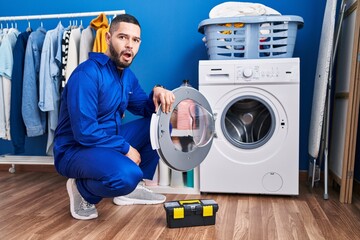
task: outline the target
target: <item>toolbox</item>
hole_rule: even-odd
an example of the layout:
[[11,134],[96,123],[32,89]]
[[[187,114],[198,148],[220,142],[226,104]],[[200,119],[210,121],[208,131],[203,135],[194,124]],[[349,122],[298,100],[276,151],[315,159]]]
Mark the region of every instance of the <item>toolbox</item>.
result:
[[214,200],[210,199],[202,199],[200,200],[186,200],[165,202],[164,207],[166,212],[167,226],[170,228],[175,228],[186,227],[199,226],[214,225],[216,218],[216,213],[218,210],[218,204]]

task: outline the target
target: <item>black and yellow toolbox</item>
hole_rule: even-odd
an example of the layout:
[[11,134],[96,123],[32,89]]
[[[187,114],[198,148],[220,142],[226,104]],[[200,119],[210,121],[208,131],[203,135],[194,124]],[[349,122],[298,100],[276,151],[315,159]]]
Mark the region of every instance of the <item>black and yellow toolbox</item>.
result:
[[216,213],[218,210],[218,204],[214,200],[210,199],[203,199],[199,200],[192,200],[172,201],[164,203],[164,207],[166,211],[167,225],[169,228],[173,228],[188,227],[197,226],[214,225],[216,218]]

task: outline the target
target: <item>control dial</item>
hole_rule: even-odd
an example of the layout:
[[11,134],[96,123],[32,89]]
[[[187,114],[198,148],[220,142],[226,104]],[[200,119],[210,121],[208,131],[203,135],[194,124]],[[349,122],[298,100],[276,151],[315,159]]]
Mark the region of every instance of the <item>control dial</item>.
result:
[[243,72],[243,76],[246,78],[250,78],[253,74],[253,70],[250,68],[245,68]]

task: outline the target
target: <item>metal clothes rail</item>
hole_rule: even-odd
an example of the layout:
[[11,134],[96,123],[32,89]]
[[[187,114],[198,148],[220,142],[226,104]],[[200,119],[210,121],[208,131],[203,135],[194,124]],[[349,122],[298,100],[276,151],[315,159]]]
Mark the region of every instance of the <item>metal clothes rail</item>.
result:
[[[97,16],[103,13],[106,15],[112,15],[117,16],[115,15],[125,14],[125,10],[115,10],[111,11],[87,12],[55,14],[36,15],[14,16],[10,16],[0,17],[0,22],[5,21],[32,20],[37,19],[35,20],[52,19],[73,18],[93,16]],[[11,164],[9,170],[10,174],[15,172],[15,164],[38,165],[53,165],[54,161],[52,156],[35,156],[13,155],[0,155],[0,164]]]
[[91,12],[73,13],[53,14],[38,15],[34,15],[14,16],[10,16],[0,17],[0,21],[7,21],[26,20],[31,20],[38,19],[36,20],[50,19],[71,18],[94,16],[101,15],[99,14],[104,13],[106,15],[114,15],[114,16],[125,13],[125,10],[115,10],[111,11],[105,11]]

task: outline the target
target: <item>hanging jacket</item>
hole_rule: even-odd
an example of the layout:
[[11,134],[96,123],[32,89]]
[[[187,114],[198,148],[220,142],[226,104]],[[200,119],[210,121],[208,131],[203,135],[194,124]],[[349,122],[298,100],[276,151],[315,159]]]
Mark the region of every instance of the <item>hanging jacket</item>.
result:
[[46,152],[48,155],[52,155],[52,148],[53,144],[54,132],[57,126],[58,122],[58,116],[60,104],[60,98],[61,70],[61,42],[63,34],[65,30],[60,21],[56,28],[47,32],[44,41],[41,56],[39,78],[39,100],[38,105],[41,111],[48,112],[48,139],[47,143]]
[[93,52],[106,52],[107,48],[106,39],[105,41],[106,32],[108,32],[109,28],[109,26],[107,18],[105,14],[103,13],[101,13],[98,17],[94,19],[90,22],[90,26],[96,30],[96,34],[94,43],[93,48]]
[[10,119],[10,127],[11,125],[10,134],[12,143],[14,147],[14,153],[16,154],[25,153],[25,142],[26,130],[22,116],[21,108],[22,104],[23,73],[24,68],[25,54],[27,42],[30,34],[29,30],[19,34],[15,45],[13,51],[13,66],[11,84]]
[[29,37],[26,48],[25,53],[23,80],[22,91],[22,103],[21,107],[22,115],[23,120],[26,127],[26,132],[28,137],[32,137],[39,136],[44,134],[46,130],[46,113],[41,111],[38,106],[39,96],[38,98],[39,86],[39,77],[41,58],[41,54],[44,40],[46,33],[46,29],[40,26],[36,31],[32,32]]

